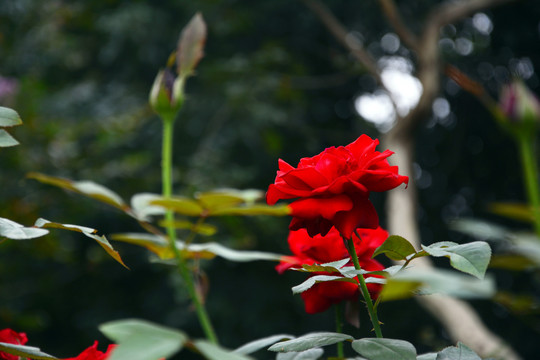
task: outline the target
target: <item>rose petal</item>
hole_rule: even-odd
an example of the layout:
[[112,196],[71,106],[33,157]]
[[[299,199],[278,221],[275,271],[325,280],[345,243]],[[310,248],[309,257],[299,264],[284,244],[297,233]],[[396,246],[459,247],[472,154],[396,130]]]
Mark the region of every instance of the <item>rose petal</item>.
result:
[[404,176],[397,174],[398,168],[394,166],[384,170],[369,170],[363,171],[358,180],[360,183],[364,184],[369,191],[381,192],[393,189],[404,183],[404,184],[408,184],[409,178],[406,176]]
[[300,190],[278,184],[270,184],[266,194],[266,202],[270,205],[274,205],[278,201],[282,199],[291,199],[299,197],[306,197],[312,195],[312,190]]
[[309,235],[313,237],[319,234],[324,237],[330,230],[333,226],[332,222],[321,217],[319,217],[312,219],[305,219],[293,217],[289,226],[289,229],[293,231],[302,229],[306,229]]
[[[369,194],[368,188],[358,181],[352,180],[346,177],[339,178],[327,188],[328,193],[336,194],[345,193],[356,196],[362,196],[367,197]],[[316,190],[312,193],[317,194]]]
[[355,156],[358,157],[367,153],[373,152],[379,143],[378,139],[371,139],[368,135],[362,134],[359,138],[345,147],[347,149]]
[[347,158],[351,156],[347,150],[343,149],[347,153],[343,154],[334,154],[329,151],[325,151],[321,156],[314,167],[327,179],[326,185],[327,184],[337,177],[341,175],[347,167]]
[[275,268],[278,273],[281,274],[287,270],[294,267],[301,267],[303,263],[307,263],[312,260],[306,257],[292,256],[283,256],[280,263]]
[[294,169],[281,176],[282,179],[290,186],[297,189],[304,190],[312,190],[315,188],[323,186],[328,185],[328,180],[320,173],[313,167],[308,168]]
[[326,219],[331,220],[337,212],[351,210],[353,207],[353,201],[346,195],[339,195],[327,198],[309,198],[297,200],[291,203],[290,206],[292,210],[291,214],[292,216],[306,219],[315,218],[321,216]]
[[274,205],[278,201],[281,199],[286,199],[293,198],[293,197],[279,190],[279,188],[274,184],[270,184],[266,194],[266,201],[268,205]]
[[301,294],[301,296],[304,302],[306,312],[312,314],[325,311],[332,305],[347,300],[357,300],[359,293],[358,286],[355,284],[347,282],[342,282],[333,281],[329,282],[316,283],[315,285]]
[[[353,238],[357,253],[358,257],[370,260],[376,248],[383,244],[389,235],[387,231],[380,227],[374,229],[370,229],[362,228],[356,229],[355,234]],[[359,239],[356,234],[360,235]]]
[[349,211],[338,212],[332,220],[336,228],[345,239],[350,239],[355,229],[360,228],[367,228],[374,229],[379,226],[378,217],[377,213],[372,203],[366,198],[357,198],[354,202],[354,208]]
[[278,166],[280,171],[282,172],[286,172],[291,170],[295,168],[289,164],[285,161],[281,159],[278,159]]

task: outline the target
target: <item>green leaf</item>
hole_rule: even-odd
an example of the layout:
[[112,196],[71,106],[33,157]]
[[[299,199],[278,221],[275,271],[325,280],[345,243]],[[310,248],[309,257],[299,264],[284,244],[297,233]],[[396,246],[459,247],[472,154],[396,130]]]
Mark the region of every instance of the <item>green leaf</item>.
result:
[[171,222],[164,220],[158,222],[159,225],[163,227],[172,226],[177,229],[183,229],[191,231],[200,235],[207,236],[211,236],[217,233],[217,229],[214,225],[206,224],[195,224],[189,221],[185,220],[176,220]]
[[179,351],[188,339],[183,332],[158,325],[147,321],[135,319],[127,319],[105,323],[99,326],[99,330],[106,336],[118,344],[112,353],[108,360],[153,360],[170,357]]
[[[182,253],[185,258],[211,259],[218,256],[231,261],[242,262],[261,260],[280,261],[285,255],[256,251],[246,251],[234,250],[217,243],[212,242],[200,244],[189,244],[187,247],[183,241],[176,241],[176,246]],[[170,249],[169,244],[166,238],[155,235],[134,233],[127,233],[125,234],[114,234],[110,237],[114,240],[126,242],[145,247],[156,254],[162,259],[170,259],[175,256]]]
[[522,271],[539,267],[539,263],[525,255],[503,254],[500,255],[496,254],[491,257],[491,260],[489,266],[491,268],[496,268],[509,270],[514,271]]
[[209,210],[209,216],[256,216],[262,215],[275,216],[285,216],[290,215],[291,210],[288,205],[273,205],[273,206],[262,204],[254,204],[252,205],[247,205],[232,207],[222,207],[211,210]]
[[233,207],[245,203],[244,198],[235,194],[231,192],[219,191],[214,191],[210,192],[205,192],[196,194],[196,198],[205,209],[212,210],[217,209],[221,207]]
[[200,216],[204,214],[204,208],[196,201],[192,199],[186,197],[178,196],[168,198],[162,198],[154,200],[149,203],[152,205],[158,205],[175,212],[183,215],[192,216]]
[[203,56],[204,52],[203,50],[206,39],[207,30],[206,29],[206,25],[200,13],[197,13],[186,26],[182,31],[177,48],[177,72],[180,77],[186,77],[192,75],[196,66]]
[[149,201],[149,205],[160,206],[186,216],[254,216],[262,215],[277,216],[283,216],[290,215],[290,210],[289,206],[285,205],[270,206],[265,204],[259,204],[252,202],[260,196],[258,190],[246,190],[242,191],[238,190],[223,190],[197,194],[195,199],[180,196],[176,196],[169,198],[157,197]]
[[84,233],[83,234],[97,241],[100,246],[114,259],[126,268],[129,269],[129,267],[124,263],[119,254],[112,246],[104,235],[99,236],[99,235],[94,234]]
[[499,291],[495,296],[493,300],[498,303],[502,305],[511,311],[515,314],[522,315],[531,315],[540,314],[540,299],[535,298],[532,294],[516,294],[509,292]]
[[137,219],[143,221],[149,221],[151,220],[150,216],[157,215],[162,215],[165,213],[165,209],[163,207],[150,204],[155,200],[162,199],[161,195],[149,193],[140,193],[132,196],[130,203],[133,215]]
[[4,237],[15,240],[24,240],[31,239],[43,236],[49,233],[48,230],[31,227],[26,227],[11,220],[4,218],[0,218],[0,237]]
[[283,256],[278,254],[256,251],[241,251],[228,248],[218,243],[213,242],[201,244],[191,244],[186,247],[184,243],[177,241],[177,246],[179,250],[183,251],[187,250],[188,253],[202,253],[200,254],[209,253],[231,261],[242,262],[261,260],[280,261]]
[[50,228],[63,229],[83,233],[95,234],[98,230],[87,227],[69,224],[63,224],[50,221],[42,218],[38,218],[35,222],[34,226],[41,228]]
[[[11,127],[21,125],[22,121],[19,116],[17,112],[9,108],[4,107],[0,107],[0,128],[5,127]],[[10,135],[6,130],[0,129],[0,147],[9,147],[14,146],[20,143]]]
[[337,281],[350,282],[355,284],[359,284],[356,280],[349,278],[341,276],[321,275],[316,275],[310,277],[302,283],[298,285],[293,287],[292,290],[293,294],[298,294],[303,292],[311,288],[317,283],[331,281]]
[[20,143],[9,134],[9,133],[2,129],[0,129],[0,147],[10,147],[15,146],[19,144]]
[[480,240],[506,240],[511,237],[511,233],[505,228],[501,226],[496,224],[474,219],[458,219],[450,222],[449,227],[452,230],[460,232],[476,238]]
[[292,269],[301,272],[325,272],[332,273],[336,272],[339,273],[342,267],[347,264],[351,260],[348,258],[328,263],[321,264],[307,265],[303,265],[302,268]]
[[118,208],[122,210],[125,210],[127,206],[119,195],[111,190],[101,185],[91,181],[77,181],[71,183],[75,191]]
[[280,334],[278,335],[274,335],[260,339],[249,342],[238,348],[233,351],[236,353],[248,355],[257,351],[265,348],[279,341],[286,339],[293,339],[294,336],[286,334]]
[[491,257],[491,249],[487,243],[482,241],[478,241],[460,245],[452,242],[441,242],[435,243],[429,246],[422,246],[422,249],[432,256],[439,257],[449,257],[451,266],[458,270],[472,275],[480,279],[483,278]]
[[383,244],[376,249],[372,257],[373,258],[378,255],[383,253],[392,260],[406,260],[408,256],[416,253],[416,251],[410,242],[404,238],[400,236],[394,235],[390,235]]
[[416,291],[422,286],[422,282],[413,280],[400,280],[388,279],[379,296],[382,301],[389,301],[405,299],[409,298],[415,295]]
[[498,225],[486,222],[474,220],[462,219],[451,223],[452,229],[459,231],[480,239],[487,239],[502,244],[507,253],[496,255],[491,261],[490,266],[515,270],[540,267],[540,240],[535,234],[529,233],[512,232]]
[[352,348],[361,355],[371,360],[416,360],[416,349],[412,344],[406,341],[393,339],[381,338],[365,338],[353,341]]
[[22,121],[18,113],[14,110],[9,108],[3,107],[0,106],[0,127],[8,127],[17,126],[22,124]]
[[389,278],[380,295],[383,301],[387,301],[406,298],[412,296],[411,290],[420,295],[434,294],[439,293],[462,298],[491,298],[495,293],[495,285],[492,277],[487,277],[482,280],[478,279],[451,271],[434,269],[408,268]]
[[197,340],[192,343],[206,359],[211,360],[251,360],[254,359],[249,356],[225,349],[217,345],[205,340]]
[[417,356],[417,360],[436,360],[437,356],[437,353],[427,353],[425,354],[424,354]]
[[534,262],[537,268],[540,267],[540,240],[535,234],[527,233],[518,233],[513,235],[512,241],[506,242],[506,244],[509,252],[527,257],[529,260]]
[[481,358],[473,351],[465,345],[459,342],[457,347],[448,347],[444,349],[437,354],[436,360],[481,360]]
[[506,217],[512,219],[532,223],[534,220],[534,215],[532,210],[530,206],[526,204],[516,203],[504,203],[493,203],[488,205],[488,210],[495,214]]
[[51,355],[41,352],[40,348],[15,344],[0,342],[0,352],[11,354],[20,357],[42,360],[57,359],[57,358]]
[[[316,360],[320,358],[324,354],[324,350],[321,348],[314,348],[299,352],[278,353],[275,360]],[[333,359],[332,357],[328,359]]]
[[168,240],[164,237],[156,235],[144,233],[120,233],[116,234],[112,234],[111,239],[116,241],[120,241],[143,247],[154,253],[162,259],[169,259],[175,256],[174,255],[169,247]]
[[38,218],[35,223],[35,226],[41,228],[52,228],[63,229],[82,233],[84,235],[97,241],[100,246],[114,259],[122,265],[128,269],[129,269],[125,264],[121,258],[118,252],[114,249],[105,236],[100,236],[96,234],[98,230],[91,228],[77,225],[56,223],[42,218]]
[[199,193],[195,196],[210,216],[222,216],[226,215],[253,216],[259,215],[282,216],[290,215],[290,211],[288,205],[271,206],[264,204],[257,204],[255,201],[263,197],[263,191],[252,189],[245,190],[229,189],[222,189],[209,192]]
[[[211,203],[215,203],[216,205],[229,206],[242,203],[249,204],[253,204],[264,197],[265,192],[261,190],[255,189],[246,189],[242,190],[229,188],[221,188],[206,192],[199,193],[195,196],[202,201],[201,202],[208,205],[208,207],[212,207]],[[231,203],[226,204],[224,200],[228,198]]]
[[351,341],[355,339],[351,336],[346,334],[329,332],[319,332],[304,335],[295,339],[285,341],[274,344],[267,350],[278,352],[303,351],[318,347],[330,345],[345,341]]
[[52,185],[84,195],[112,206],[124,211],[128,211],[129,207],[124,202],[120,196],[111,190],[101,185],[91,181],[74,181],[67,179],[45,175],[40,173],[33,172],[26,175],[31,178],[46,184]]
[[365,274],[379,275],[386,276],[392,276],[403,270],[403,269],[402,265],[394,265],[379,271],[366,271]]

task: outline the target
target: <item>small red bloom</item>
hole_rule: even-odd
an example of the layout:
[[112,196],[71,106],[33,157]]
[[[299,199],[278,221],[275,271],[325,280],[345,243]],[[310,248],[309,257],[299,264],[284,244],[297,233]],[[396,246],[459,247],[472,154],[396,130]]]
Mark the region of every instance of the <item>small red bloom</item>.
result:
[[[23,345],[27,343],[28,339],[25,333],[18,333],[10,329],[2,329],[0,332],[0,342],[19,345]],[[0,352],[0,359],[5,360],[18,360],[19,358],[18,356],[10,354],[4,352]]]
[[64,359],[65,360],[104,360],[108,358],[111,354],[111,352],[115,346],[114,344],[109,345],[105,353],[102,352],[97,349],[98,341],[95,341],[93,345],[86,349],[80,354],[76,357]]
[[387,159],[393,152],[386,150],[382,153],[375,150],[379,141],[362,134],[357,140],[346,146],[328,148],[314,157],[301,159],[296,168],[280,159],[278,172],[274,183],[269,186],[266,196],[267,203],[271,205],[282,199],[297,199],[290,204],[293,218],[289,228],[293,230],[305,228],[312,237],[319,234],[325,236],[333,225],[345,238],[350,238],[356,228],[378,228],[378,216],[368,197],[371,191],[380,192],[389,190],[408,182],[408,177],[399,175],[397,166],[390,166]]
[[[350,257],[341,236],[335,228],[331,228],[326,236],[317,235],[312,238],[305,229],[290,232],[288,240],[289,246],[294,255],[285,259],[275,268],[280,274],[291,268],[298,268],[305,264],[308,265],[326,263]],[[348,282],[331,281],[318,283],[301,294],[307,313],[316,313],[326,311],[331,305],[346,301],[356,301],[359,295],[358,285]],[[385,269],[379,262],[371,258],[375,249],[387,239],[388,233],[383,229],[379,227],[375,229],[358,229],[359,238],[353,234],[353,239],[361,267],[368,271],[375,271]],[[379,284],[367,284],[371,297],[375,299],[382,288]],[[331,274],[322,272],[316,275],[336,275],[336,273]],[[352,265],[351,261],[348,265]]]

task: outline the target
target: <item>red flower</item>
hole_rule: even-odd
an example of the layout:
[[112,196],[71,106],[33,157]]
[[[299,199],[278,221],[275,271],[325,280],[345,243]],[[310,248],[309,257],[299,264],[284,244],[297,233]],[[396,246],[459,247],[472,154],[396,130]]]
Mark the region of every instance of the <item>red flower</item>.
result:
[[[325,263],[339,260],[349,257],[348,251],[345,247],[342,237],[336,229],[332,228],[325,236],[317,235],[311,238],[305,229],[290,232],[288,240],[289,246],[294,255],[285,259],[275,268],[280,274],[290,268],[298,268],[305,264],[309,265]],[[316,313],[326,311],[331,305],[346,301],[356,301],[359,295],[358,285],[348,282],[332,281],[318,283],[301,294],[307,313]],[[382,265],[371,257],[375,249],[387,239],[388,233],[383,229],[379,227],[375,229],[358,229],[361,239],[354,235],[353,239],[362,270],[375,271],[385,269]],[[376,298],[381,289],[379,284],[367,284],[372,298]],[[322,272],[316,275],[336,275],[336,273],[331,274]],[[352,261],[348,265],[352,265]]]
[[106,352],[104,353],[100,351],[97,349],[98,343],[99,342],[95,341],[94,344],[85,350],[80,354],[77,356],[73,358],[68,358],[63,360],[104,360],[108,358],[111,354],[111,352],[115,346],[114,344],[109,345]]
[[281,199],[297,199],[290,204],[293,218],[289,227],[291,231],[306,228],[311,237],[320,234],[325,236],[333,225],[346,238],[350,238],[356,228],[378,228],[378,216],[368,197],[371,191],[379,192],[392,189],[403,183],[408,184],[408,177],[399,175],[397,166],[389,166],[387,158],[394,153],[386,149],[383,153],[374,150],[379,141],[362,134],[356,141],[344,147],[330,147],[314,157],[300,159],[297,169],[280,159],[278,172],[274,183],[269,186],[266,197],[267,203],[272,205]]
[[[18,333],[10,329],[4,329],[0,331],[0,342],[19,345],[23,345],[27,343],[28,339],[25,333]],[[5,360],[18,360],[19,358],[18,356],[10,354],[4,352],[0,352],[0,359]]]

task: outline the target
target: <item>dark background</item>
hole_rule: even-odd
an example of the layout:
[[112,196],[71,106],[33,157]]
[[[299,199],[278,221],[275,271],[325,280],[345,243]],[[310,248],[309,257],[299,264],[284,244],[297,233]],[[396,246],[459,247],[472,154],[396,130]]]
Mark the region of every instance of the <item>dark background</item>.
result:
[[[375,83],[301,2],[280,0],[260,2],[200,0],[196,1],[141,1],[97,0],[84,2],[11,0],[0,2],[0,77],[16,85],[13,91],[0,94],[0,105],[17,109],[25,124],[10,131],[22,145],[0,150],[0,216],[31,226],[39,216],[57,222],[90,226],[105,234],[140,230],[133,220],[99,203],[25,178],[30,170],[80,180],[92,180],[113,189],[127,200],[137,192],[160,192],[161,123],[147,107],[147,96],[155,76],[175,46],[181,29],[198,10],[208,25],[208,41],[196,75],[187,82],[187,100],[175,127],[175,193],[187,195],[219,187],[266,189],[274,179],[278,157],[294,164],[302,157],[315,155],[328,146],[346,145],[363,133],[378,138],[378,130],[358,115],[353,104],[358,95],[376,90]],[[96,243],[77,233],[54,231],[49,236],[29,241],[5,241],[0,244],[0,327],[27,332],[31,344],[59,357],[74,356],[98,339],[104,351],[106,341],[96,326],[110,320],[137,317],[182,329],[194,338],[203,336],[185,294],[175,289],[180,279],[165,266],[149,263],[145,249],[114,243],[131,270],[127,271],[111,259]],[[485,210],[490,201],[524,201],[521,171],[514,144],[498,127],[477,100],[443,76],[440,97],[449,101],[451,113],[441,119],[431,114],[417,132],[417,164],[423,175],[419,179],[419,217],[423,242],[470,240],[447,229],[448,219],[470,216],[497,221],[514,228],[527,227],[496,217]],[[218,259],[202,265],[211,282],[207,306],[223,346],[234,348],[254,339],[280,333],[299,335],[312,331],[334,331],[333,313],[305,315],[300,297],[291,295],[290,288],[304,279],[300,274],[277,275],[271,262],[237,264]],[[440,37],[451,41],[463,36],[471,41],[474,49],[468,56],[441,46],[443,58],[483,84],[496,99],[500,87],[517,72],[535,94],[540,92],[537,70],[540,65],[540,5],[535,1],[523,1],[484,11],[494,26],[488,36],[476,33],[469,19],[444,28]],[[422,354],[451,344],[447,334],[413,299],[383,304],[380,311],[385,336],[410,340]],[[220,231],[211,240],[236,248],[287,253],[287,218],[227,218],[214,221]],[[489,328],[515,347],[524,358],[534,359],[540,330],[538,308],[517,313],[495,301],[472,301]],[[388,55],[380,45],[381,37],[391,31],[375,2],[332,1],[327,4],[348,29],[361,33],[365,47],[377,58]],[[539,298],[539,272],[494,271],[499,289]],[[417,32],[434,1],[398,2],[407,24]],[[361,330],[346,327],[345,331],[359,337],[370,336],[367,317],[363,313]],[[384,224],[384,194],[373,194],[373,200]],[[395,54],[414,60],[414,55],[402,46]],[[519,62],[531,65],[520,71]],[[185,351],[175,358],[191,356]]]

